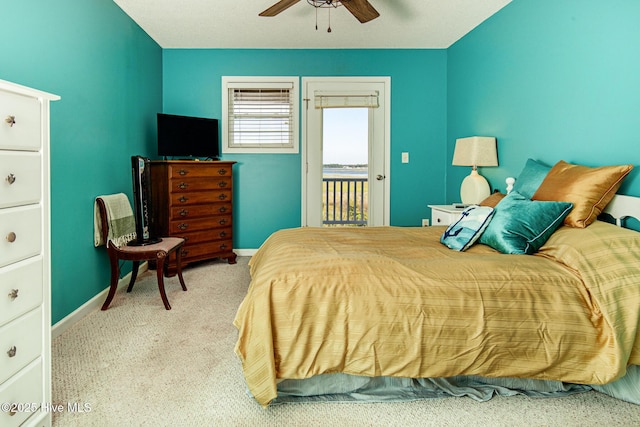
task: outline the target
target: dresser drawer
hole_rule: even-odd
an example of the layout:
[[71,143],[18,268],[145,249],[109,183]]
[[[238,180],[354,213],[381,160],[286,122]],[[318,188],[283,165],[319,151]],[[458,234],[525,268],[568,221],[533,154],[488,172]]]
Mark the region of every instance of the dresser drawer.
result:
[[0,267],[40,254],[42,239],[41,209],[40,205],[30,205],[23,207],[0,209]]
[[[26,368],[0,385],[0,403],[21,404],[20,411],[14,412],[4,411],[0,411],[0,425],[4,427],[12,427],[21,425],[26,419],[34,415],[34,411],[40,403],[44,401],[44,397],[42,385],[44,381],[42,367],[42,360],[39,358]],[[30,405],[34,403],[36,407]]]
[[42,303],[43,293],[43,263],[42,256],[37,256],[0,268],[0,326],[37,307]]
[[231,200],[232,194],[231,188],[228,190],[206,191],[185,193],[172,193],[170,196],[170,201],[171,207],[186,205],[207,203],[216,202],[222,202]]
[[185,238],[185,246],[189,246],[205,242],[209,242],[219,240],[228,240],[232,235],[232,231],[231,226],[227,228],[212,229],[181,234],[180,237]]
[[[36,98],[0,91],[0,149],[22,150],[35,151],[39,150],[41,145],[41,122],[40,103]],[[16,122],[11,125],[12,121]]]
[[0,328],[0,383],[4,382],[11,376],[16,373],[38,357],[42,352],[42,339],[43,335],[42,316],[42,310],[37,308]]
[[184,246],[181,252],[183,260],[189,261],[195,258],[214,258],[218,254],[227,253],[231,252],[233,248],[233,244],[231,240],[224,241],[219,241],[209,242],[188,246]]
[[176,178],[199,177],[213,177],[232,176],[232,166],[229,164],[214,165],[213,163],[205,162],[190,162],[177,165],[169,164],[169,175],[172,179]]
[[192,178],[172,179],[171,182],[171,192],[176,193],[195,191],[220,190],[219,189],[231,188],[231,177],[201,177],[197,178],[193,177]]
[[213,215],[218,215],[227,213],[231,213],[232,209],[231,203],[217,203],[215,204],[205,204],[189,206],[180,206],[172,207],[170,211],[170,219],[175,220],[181,218],[188,218],[209,217]]
[[183,233],[193,231],[197,231],[223,227],[229,227],[232,223],[232,218],[230,214],[226,216],[217,216],[208,218],[192,219],[180,219],[170,222],[169,234],[172,236],[176,235],[179,236]]
[[41,181],[42,177],[41,158],[39,153],[12,151],[0,151],[0,208],[22,205],[39,202],[41,198]]

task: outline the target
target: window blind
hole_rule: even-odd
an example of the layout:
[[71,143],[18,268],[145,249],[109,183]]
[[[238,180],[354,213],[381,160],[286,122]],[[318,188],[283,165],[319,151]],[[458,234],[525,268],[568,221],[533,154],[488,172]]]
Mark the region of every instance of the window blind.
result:
[[264,83],[251,86],[239,84],[229,84],[228,89],[228,111],[229,147],[293,147],[294,123],[294,104],[292,85],[285,83]]
[[379,108],[378,91],[374,92],[346,93],[342,92],[338,93],[322,92],[315,92],[314,97],[315,109],[330,108]]

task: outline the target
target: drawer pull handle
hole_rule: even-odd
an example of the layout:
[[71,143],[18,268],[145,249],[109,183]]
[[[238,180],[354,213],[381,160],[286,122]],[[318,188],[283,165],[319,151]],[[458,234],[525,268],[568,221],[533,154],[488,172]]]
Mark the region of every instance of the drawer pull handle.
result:
[[189,198],[182,196],[178,199],[180,201],[178,202],[184,203],[189,200],[187,199]]
[[218,183],[219,187],[223,188],[227,186],[229,184],[225,181],[222,181]]
[[13,127],[16,123],[15,116],[11,115],[10,115],[5,118],[5,122],[11,127]]
[[224,231],[223,231],[219,233],[219,237],[226,237],[227,233]]
[[222,244],[221,246],[220,244],[220,249],[223,250],[227,248],[227,245],[226,244]]
[[17,237],[15,233],[14,232],[10,232],[6,237],[6,240],[10,243],[16,242],[15,241]]
[[223,206],[219,208],[219,212],[223,213],[227,211],[227,210],[226,206]]
[[6,177],[6,181],[11,185],[16,181],[16,178],[14,174],[11,173]]
[[189,211],[185,209],[182,209],[179,213],[180,216],[184,217],[188,215],[189,213]]
[[187,229],[189,225],[186,223],[182,223],[178,225],[178,228],[181,230],[185,230]]
[[187,250],[183,250],[185,249],[181,250],[181,255],[182,257],[186,257],[189,253],[189,251]]
[[11,300],[13,301],[13,300],[17,299],[19,290],[17,289],[12,289],[9,293],[8,295]]
[[181,168],[178,172],[179,175],[184,176],[188,174],[188,170],[182,169]]
[[17,350],[16,346],[12,346],[7,352],[8,356],[11,358],[15,357],[17,352]]
[[220,225],[224,225],[228,222],[227,221],[224,217],[223,219],[220,219],[219,222]]
[[182,182],[178,185],[178,188],[183,190],[187,188],[189,184]]
[[220,168],[218,172],[219,174],[220,175],[225,175],[227,174],[227,170],[223,168],[221,168],[221,170]]
[[228,196],[224,193],[221,194],[217,197],[221,200],[225,200],[227,197]]

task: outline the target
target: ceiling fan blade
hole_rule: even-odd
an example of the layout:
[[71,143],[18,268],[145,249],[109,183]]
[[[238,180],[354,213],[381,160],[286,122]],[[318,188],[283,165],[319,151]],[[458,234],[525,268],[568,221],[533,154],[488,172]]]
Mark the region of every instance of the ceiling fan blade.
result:
[[342,5],[352,13],[361,23],[365,23],[370,21],[380,16],[380,15],[367,0],[351,0],[343,2],[342,1]]
[[264,16],[271,17],[277,15],[283,11],[299,2],[301,0],[281,0],[270,7],[259,14],[259,16]]

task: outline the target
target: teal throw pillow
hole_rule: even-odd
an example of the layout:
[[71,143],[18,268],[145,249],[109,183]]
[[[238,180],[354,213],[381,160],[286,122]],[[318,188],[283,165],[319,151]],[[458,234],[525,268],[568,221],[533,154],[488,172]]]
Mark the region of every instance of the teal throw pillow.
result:
[[566,202],[542,201],[533,201],[513,190],[509,195],[502,199],[494,209],[493,218],[480,238],[480,242],[506,254],[531,254],[537,251],[563,222],[564,219],[570,212],[574,204]]
[[489,224],[494,210],[493,208],[484,206],[470,206],[462,212],[460,218],[449,226],[442,235],[440,241],[445,245],[451,249],[459,251],[464,251],[473,245],[478,239]]
[[552,168],[532,159],[528,159],[524,168],[516,180],[514,185],[513,190],[530,199],[540,186],[546,176],[551,169]]

